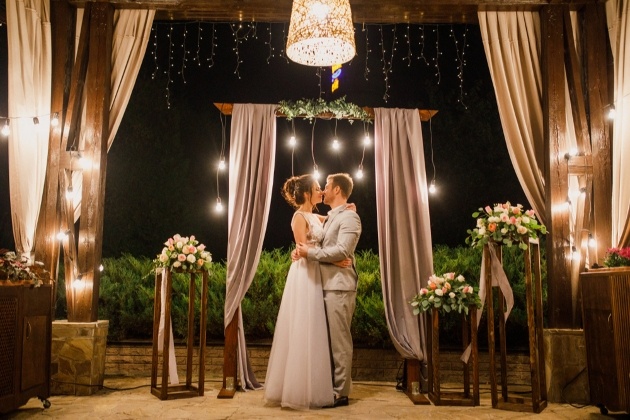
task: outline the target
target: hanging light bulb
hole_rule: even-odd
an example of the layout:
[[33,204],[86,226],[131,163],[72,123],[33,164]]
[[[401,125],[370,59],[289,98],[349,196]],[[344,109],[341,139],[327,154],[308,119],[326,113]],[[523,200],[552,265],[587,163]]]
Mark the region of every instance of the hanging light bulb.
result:
[[611,106],[608,112],[607,116],[609,120],[614,120],[616,116],[616,111],[614,107],[615,106]]
[[363,145],[365,146],[369,146],[371,144],[371,140],[369,135],[370,134],[366,133],[363,140]]
[[73,280],[72,285],[73,289],[77,290],[78,291],[83,290],[85,287],[85,283],[82,278],[82,274],[79,274],[75,280]]
[[73,199],[74,197],[74,192],[72,187],[70,184],[67,189],[65,195],[67,199]]
[[219,170],[225,170],[226,166],[225,159],[224,157],[221,157],[220,161],[218,166]]
[[335,150],[339,150],[340,148],[340,144],[338,140],[338,139],[334,138],[332,142],[332,148]]
[[90,169],[91,165],[89,158],[83,157],[81,153],[78,153],[78,162],[80,167],[84,170]]
[[436,188],[435,181],[436,180],[432,180],[429,187],[429,191],[431,194],[435,194],[437,190]]
[[314,166],[313,177],[317,180],[321,179],[320,178],[320,174],[317,165]]
[[575,246],[572,246],[572,252],[571,256],[572,260],[577,261],[581,260],[580,259],[580,255]]
[[57,112],[55,113],[54,113],[51,119],[50,123],[52,127],[54,127],[58,126],[59,122],[59,117]]
[[100,264],[98,268],[99,272],[101,272],[105,269],[104,268],[103,264]]
[[69,230],[67,231],[62,231],[58,232],[56,236],[58,240],[62,241],[66,239],[69,235],[70,231]]
[[291,147],[295,147],[296,145],[297,144],[295,135],[291,135],[290,139],[289,140],[289,144]]
[[360,165],[355,175],[357,179],[362,179],[364,175],[363,172],[362,165]]
[[9,135],[10,133],[9,123],[9,119],[7,119],[6,118],[5,123],[0,132],[5,137]]
[[597,244],[595,239],[591,232],[588,236],[588,241],[589,247],[594,248],[596,245]]
[[222,213],[223,211],[223,206],[220,197],[217,197],[217,202],[215,206],[215,211],[218,213]]

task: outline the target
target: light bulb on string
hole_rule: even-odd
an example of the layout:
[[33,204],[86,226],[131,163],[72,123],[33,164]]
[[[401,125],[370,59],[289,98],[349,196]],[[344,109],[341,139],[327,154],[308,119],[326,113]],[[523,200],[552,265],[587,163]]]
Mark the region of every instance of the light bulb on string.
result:
[[99,272],[103,272],[104,271],[104,267],[103,264],[100,264],[98,268]]
[[59,116],[57,112],[55,113],[54,113],[51,119],[50,124],[53,128],[54,127],[58,126],[59,122]]
[[72,285],[73,289],[77,290],[78,291],[83,290],[85,287],[85,283],[82,278],[82,274],[79,274],[76,279],[73,280]]
[[9,121],[9,119],[6,119],[4,125],[0,131],[1,134],[6,137],[7,136],[10,134]]
[[359,165],[359,167],[355,175],[356,178],[358,179],[362,179],[364,175],[362,165]]
[[607,116],[609,120],[614,120],[616,116],[616,111],[614,107],[615,106],[611,106],[608,112]]
[[67,189],[65,195],[67,199],[73,199],[74,197],[74,193],[73,188],[70,184]]
[[580,259],[580,254],[575,246],[572,246],[572,251],[571,256],[572,260],[577,261],[581,260]]
[[68,230],[64,231],[62,231],[58,232],[56,236],[58,240],[62,241],[68,238],[70,231]]
[[217,201],[215,207],[215,211],[218,213],[222,213],[223,211],[223,205],[220,197],[217,197]]
[[320,173],[317,165],[314,165],[313,176],[316,180],[319,180],[320,178]]
[[592,233],[589,233],[588,236],[588,243],[589,247],[593,248],[595,247],[597,243]]
[[222,157],[219,162],[218,167],[219,170],[225,170],[226,167],[225,158]]
[[297,143],[295,135],[291,135],[289,140],[289,144],[291,147],[295,147]]
[[437,189],[435,184],[435,180],[432,180],[429,187],[429,193],[434,194],[437,192]]
[[363,145],[365,146],[369,146],[371,144],[371,140],[369,135],[370,134],[366,132],[363,141]]
[[340,144],[338,140],[338,139],[334,138],[332,142],[332,146],[333,150],[339,150],[340,148]]

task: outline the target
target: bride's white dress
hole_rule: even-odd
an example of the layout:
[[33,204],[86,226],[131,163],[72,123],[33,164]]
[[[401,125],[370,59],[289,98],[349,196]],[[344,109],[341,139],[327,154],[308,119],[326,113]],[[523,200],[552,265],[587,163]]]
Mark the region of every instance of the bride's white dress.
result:
[[[334,401],[330,350],[319,263],[302,258],[291,264],[282,298],[275,329],[265,382],[265,400],[269,403],[297,409],[319,408],[332,405]],[[305,217],[310,227],[308,239],[311,244],[319,244],[323,238],[323,225],[315,214],[297,211],[293,217]]]

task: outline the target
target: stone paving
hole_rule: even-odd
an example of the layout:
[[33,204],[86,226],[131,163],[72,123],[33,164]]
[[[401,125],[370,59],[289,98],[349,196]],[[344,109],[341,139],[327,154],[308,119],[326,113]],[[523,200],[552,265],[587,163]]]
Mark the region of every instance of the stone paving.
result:
[[599,409],[593,406],[578,407],[567,404],[551,404],[540,414],[526,413],[492,409],[487,386],[481,388],[481,405],[477,407],[454,407],[413,404],[406,395],[396,390],[395,384],[390,382],[355,382],[349,406],[330,409],[299,411],[266,406],[261,391],[237,392],[233,399],[216,399],[221,383],[217,377],[205,382],[205,396],[162,401],[150,393],[150,379],[145,377],[114,377],[106,376],[104,388],[90,396],[50,396],[51,407],[45,410],[38,399],[34,398],[19,409],[0,417],[8,419],[50,418],[63,419],[264,419],[287,418],[310,419],[316,418],[355,419],[502,419],[516,419],[533,418],[542,420],[551,419],[584,419],[629,418],[624,414],[611,413],[608,417],[601,415]]

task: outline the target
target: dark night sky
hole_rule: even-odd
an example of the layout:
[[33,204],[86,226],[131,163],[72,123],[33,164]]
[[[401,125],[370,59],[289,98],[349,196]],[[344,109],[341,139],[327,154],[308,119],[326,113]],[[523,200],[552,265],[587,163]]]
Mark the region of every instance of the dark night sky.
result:
[[[151,256],[160,251],[162,242],[173,233],[194,234],[207,245],[217,261],[226,258],[227,214],[216,215],[213,210],[217,194],[216,162],[221,148],[221,122],[214,102],[243,103],[269,103],[321,96],[316,69],[291,63],[282,55],[285,24],[258,24],[234,50],[236,26],[215,23],[215,53],[212,57],[212,24],[172,25],[157,23],[157,51],[152,38],[128,108],[108,158],[103,256],[116,256],[121,252]],[[330,94],[330,69],[322,70],[322,97],[329,101],[345,95],[347,101],[363,106],[439,109],[431,124],[436,181],[441,191],[430,199],[433,243],[463,245],[467,230],[475,225],[470,213],[488,203],[508,200],[528,206],[511,166],[503,138],[478,26],[442,26],[370,25],[365,28],[355,25],[357,56],[343,67],[340,90]],[[362,155],[363,123],[337,122],[337,135],[344,144],[344,153],[334,154],[326,147],[335,130],[335,121],[318,120],[315,127],[314,155],[322,173],[344,171],[354,174]],[[292,210],[278,194],[283,181],[291,175],[291,151],[286,145],[292,124],[281,117],[277,121],[277,150],[273,200],[264,248],[290,247],[292,239],[289,223]],[[356,202],[365,228],[358,248],[377,250],[373,147],[366,150],[363,181],[356,180],[352,201]],[[0,247],[12,247],[8,201],[7,140],[0,138]],[[312,124],[299,118],[294,122],[300,145],[293,158],[295,175],[313,170],[310,145]],[[0,27],[0,116],[6,116],[6,27]],[[165,227],[155,222],[179,200],[186,201],[186,208]],[[427,179],[433,178],[429,123],[423,123]],[[182,180],[185,192],[175,193],[171,184],[157,185],[162,174]],[[386,92],[382,68],[391,61],[387,102],[383,98]],[[227,174],[219,178],[220,195],[227,205]],[[457,76],[464,51],[463,84]],[[170,78],[164,71],[169,61],[170,46]],[[241,29],[237,34],[240,38],[249,29]],[[229,118],[225,134],[229,143]],[[204,29],[198,38],[198,27]]]

